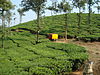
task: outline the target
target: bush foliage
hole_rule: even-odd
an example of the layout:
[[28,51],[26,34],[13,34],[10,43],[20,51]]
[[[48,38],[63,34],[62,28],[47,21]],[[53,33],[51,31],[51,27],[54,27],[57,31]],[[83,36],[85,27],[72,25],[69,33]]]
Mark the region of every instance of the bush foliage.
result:
[[[95,41],[100,41],[100,14],[91,14],[91,24],[89,25],[87,24],[88,22],[87,18],[88,14],[81,14],[81,24],[79,30],[78,27],[78,18],[76,13],[72,13],[68,15],[68,30],[67,28],[68,33],[68,35],[67,33],[68,38],[76,38],[78,40],[82,40],[87,42],[88,41],[92,41],[90,42]],[[61,36],[64,36],[65,34],[65,26],[64,15],[55,15],[57,16],[52,16],[51,18],[51,16],[43,18],[41,22],[40,33],[41,34],[47,35],[49,33],[57,33]],[[29,29],[35,31],[36,33],[36,20],[32,21],[25,23],[20,24],[16,26],[12,27],[12,29],[23,28]]]
[[[42,40],[46,37],[42,36],[40,38],[42,43],[36,44],[35,43],[35,37],[36,37],[33,33],[33,35],[27,31],[23,31],[25,32],[12,32],[12,35],[5,38],[4,41],[4,49],[0,48],[0,74],[3,75],[64,75],[61,73],[66,72],[70,72],[75,70],[79,68],[88,57],[88,54],[86,53],[86,49],[82,47],[73,44],[55,43],[49,42],[49,40],[48,39]],[[0,46],[1,44],[1,39],[0,41]]]

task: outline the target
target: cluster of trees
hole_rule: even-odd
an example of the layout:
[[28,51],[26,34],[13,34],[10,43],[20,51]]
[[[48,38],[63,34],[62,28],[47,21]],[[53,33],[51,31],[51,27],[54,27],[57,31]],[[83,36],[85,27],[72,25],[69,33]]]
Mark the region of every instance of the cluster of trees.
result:
[[[69,0],[62,0],[60,3],[56,0],[50,0],[52,1],[52,5],[48,7],[45,7],[46,5],[47,0],[22,0],[22,6],[26,11],[30,9],[32,9],[35,13],[36,11],[37,17],[37,43],[39,39],[38,37],[40,28],[40,16],[43,12],[44,8],[51,10],[51,15],[53,10],[54,12],[58,13],[56,12],[64,12],[65,16],[64,17],[65,23],[64,27],[65,25],[65,41],[67,38],[67,30],[68,22],[67,24],[68,16],[67,18],[68,14],[69,13],[70,13],[74,6],[75,7],[79,9],[79,13],[77,14],[78,18],[78,27],[80,30],[81,19],[81,15],[82,11],[80,10],[85,10],[86,5],[88,5],[88,13],[89,11],[88,18],[88,24],[92,23],[91,22],[92,5],[93,6],[95,4],[99,5],[97,7],[98,11],[99,14],[100,7],[99,4],[100,2],[99,0],[71,0],[73,6],[70,5]],[[79,34],[79,31],[78,32]]]
[[[60,3],[59,0],[51,0],[52,3],[53,4],[47,7],[46,6],[47,2],[46,4],[47,0],[22,0],[21,3],[21,7],[23,8],[19,8],[17,11],[19,12],[20,18],[20,24],[22,20],[22,16],[26,15],[23,13],[31,9],[32,10],[37,14],[37,38],[36,43],[40,42],[39,41],[40,24],[40,19],[42,14],[45,13],[44,10],[45,9],[51,10],[51,12],[53,11],[57,13],[58,12],[62,12],[66,15],[64,17],[65,25],[64,23],[65,33],[65,39],[67,39],[67,30],[68,22],[67,24],[68,17],[68,13],[71,13],[71,10],[74,8],[78,8],[79,10],[78,14],[77,12],[78,20],[78,27],[80,30],[81,18],[82,10],[85,10],[86,4],[88,7],[88,13],[89,11],[88,16],[88,24],[92,23],[91,22],[91,15],[92,11],[92,7],[95,3],[97,5],[96,7],[98,10],[98,14],[100,10],[100,1],[98,0],[69,0],[71,1],[67,0],[62,0]],[[0,11],[1,15],[0,16],[1,16],[2,24],[2,33],[4,34],[5,21],[7,21],[10,26],[11,16],[12,15],[10,11],[10,10],[14,8],[14,6],[11,2],[10,0],[0,0]],[[3,39],[4,35],[2,35],[2,43],[3,43]],[[4,16],[7,15],[6,17]],[[3,44],[2,45],[3,48]],[[79,34],[79,31],[78,32]]]
[[2,28],[1,26],[2,30],[2,38],[1,36],[2,42],[2,46],[0,47],[4,48],[4,42],[3,44],[4,40],[3,42],[5,35],[5,26],[6,20],[10,26],[11,16],[11,11],[10,10],[14,8],[14,6],[10,0],[0,0],[0,18],[2,22]]

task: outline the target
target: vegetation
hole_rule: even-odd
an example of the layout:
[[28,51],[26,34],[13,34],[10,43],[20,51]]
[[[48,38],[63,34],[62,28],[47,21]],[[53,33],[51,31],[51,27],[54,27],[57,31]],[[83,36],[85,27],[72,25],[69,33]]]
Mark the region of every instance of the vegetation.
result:
[[95,0],[95,3],[98,5],[96,7],[98,11],[98,15],[99,14],[100,8],[100,4],[99,6],[100,1],[99,0]]
[[[90,42],[95,41],[100,41],[100,32],[99,34],[100,30],[100,22],[99,20],[100,14],[91,14],[92,16],[91,20],[91,24],[89,25],[87,25],[87,18],[88,14],[82,14],[81,16],[82,20],[80,26],[80,31],[79,35],[78,32],[77,34],[78,28],[77,22],[78,24],[77,18],[77,14],[75,13],[71,13],[70,15],[69,13],[68,20],[68,38],[74,38],[80,40],[87,41],[85,42],[92,41]],[[46,17],[43,19],[44,23],[45,24],[41,25],[41,29],[42,28],[40,32],[40,34],[45,35],[49,34],[50,33],[58,33],[60,37],[64,36],[64,31],[65,33],[64,28],[63,26],[65,22],[63,19],[63,15],[55,15],[57,16],[47,17]],[[36,30],[35,26],[36,27],[35,21],[36,20],[32,21],[26,23],[20,24],[16,26],[12,27],[12,29],[25,28],[31,30],[33,30],[33,32],[37,32],[34,30]],[[52,21],[52,17],[54,20],[55,21]]]
[[[86,0],[71,0],[70,2],[63,0],[61,2],[57,2],[57,0],[53,0],[52,2],[52,6],[46,7],[46,1],[48,0],[22,0],[21,2],[21,6],[24,8],[18,9],[18,10],[20,17],[20,24],[17,25],[12,27],[7,27],[9,28],[5,27],[6,20],[10,26],[10,24],[12,15],[11,9],[15,7],[14,6],[10,1],[11,0],[1,0],[0,3],[0,18],[2,21],[2,26],[0,26],[0,75],[65,75],[65,71],[67,73],[78,70],[84,63],[88,58],[88,54],[85,48],[74,44],[68,43],[70,44],[60,43],[54,43],[47,39],[48,34],[51,33],[57,33],[59,36],[59,38],[65,37],[65,40],[69,38],[73,38],[77,40],[82,40],[86,42],[100,41],[100,14],[97,14],[92,13],[92,6],[96,1],[96,3],[99,7],[99,1],[97,0],[95,0],[95,2],[92,0],[88,0],[86,3]],[[37,17],[37,19],[36,20],[25,23],[21,23],[22,16],[24,15],[23,13],[29,10],[31,9],[36,13]],[[46,8],[50,10],[55,12],[55,13],[59,12],[63,12],[64,14],[52,16],[50,16],[42,18],[41,17],[44,12],[44,8]],[[75,7],[79,9],[79,13],[70,13],[70,12],[72,9],[71,2],[72,2]],[[89,12],[87,13],[83,13],[82,14],[81,9],[84,9],[86,4],[88,5],[88,8]],[[6,35],[10,32],[11,32],[11,35]],[[99,9],[98,8],[98,13],[99,13]],[[43,23],[41,21],[42,19]],[[16,19],[15,17],[14,20]]]
[[1,13],[0,17],[1,15],[2,25],[2,49],[4,46],[4,41],[3,41],[5,34],[5,18],[6,20],[5,15],[5,11],[7,14],[7,11],[10,11],[13,7],[14,9],[14,5],[12,5],[11,1],[5,0],[1,0],[0,3],[0,15]]
[[20,24],[22,21],[22,16],[25,16],[25,13],[24,15],[25,10],[23,9],[18,8],[20,9],[17,10],[20,16]]
[[88,24],[92,23],[91,22],[91,18],[92,8],[91,7],[93,6],[94,2],[93,0],[89,0],[87,1],[88,7],[88,12],[89,10],[88,17]]
[[43,9],[45,5],[46,0],[22,0],[22,7],[27,11],[31,9],[32,10],[37,14],[37,29],[36,27],[37,33],[37,38],[36,43],[40,42],[39,41],[39,37],[40,27],[40,16],[42,15],[43,11]]
[[80,30],[81,18],[81,9],[85,10],[85,6],[86,0],[73,0],[73,3],[74,7],[78,8],[79,9],[79,13],[77,13],[78,21],[78,28],[77,33],[80,34]]
[[69,3],[64,0],[65,1],[63,1],[59,4],[58,5],[58,9],[61,13],[61,11],[65,13],[64,17],[65,25],[64,24],[65,32],[65,40],[67,40],[67,34],[68,22],[68,14],[71,10],[71,5],[70,7]]
[[[24,32],[13,32],[12,31],[13,35],[6,38],[4,42],[5,44],[5,50],[2,50],[2,48],[0,48],[0,74],[5,75],[24,75],[54,75],[63,74],[63,72],[69,72],[77,70],[83,63],[88,57],[88,54],[86,53],[86,49],[82,47],[73,44],[55,43],[49,42],[49,40],[47,39],[44,40],[45,37],[43,36],[40,37],[42,43],[35,44],[35,40],[36,35],[32,35],[31,33],[27,31],[22,31]],[[1,41],[0,43],[1,45]]]

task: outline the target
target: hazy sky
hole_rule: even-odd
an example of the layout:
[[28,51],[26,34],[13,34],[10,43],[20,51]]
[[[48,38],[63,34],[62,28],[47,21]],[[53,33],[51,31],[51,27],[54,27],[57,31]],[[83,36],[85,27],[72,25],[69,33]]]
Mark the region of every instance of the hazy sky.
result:
[[[14,24],[14,21],[12,21],[12,25],[20,24],[19,23],[19,17],[20,17],[18,12],[17,11],[18,8],[23,8],[21,7],[20,6],[22,0],[11,0],[11,2],[15,5],[16,5],[15,11],[14,9],[13,12],[17,15],[13,16],[13,18],[17,18],[16,19]],[[36,13],[34,11],[30,10],[31,11],[25,12],[25,16],[22,17],[22,23],[25,22],[30,21],[34,19],[36,19]],[[47,10],[46,11],[45,15],[48,16],[52,15],[51,14],[51,12]],[[49,6],[49,4],[52,2],[47,2]],[[60,1],[62,0],[58,0]]]
[[[16,5],[16,7],[14,11],[13,11],[16,15],[12,17],[15,18],[16,18],[15,24],[18,24],[19,22],[19,17],[20,17],[18,12],[17,11],[18,8],[22,8],[18,5],[21,4],[21,0],[11,0],[14,5]],[[23,16],[22,22],[25,22],[35,19],[36,17],[34,12],[30,10],[30,11],[24,13],[27,15]],[[14,20],[12,24],[13,26],[14,22]]]
[[[13,22],[15,21],[12,21],[12,25],[20,24],[19,23],[19,13],[17,11],[18,8],[22,8],[18,5],[22,3],[20,2],[23,0],[11,0],[11,1],[15,6],[16,4],[16,6],[15,10],[11,11],[17,15],[12,16],[14,17],[12,18],[16,18],[15,23]],[[30,11],[24,13],[27,15],[23,16],[22,22],[26,22],[37,18],[36,17],[35,11],[34,13],[31,9]],[[46,11],[45,15],[48,16],[52,15],[51,14],[51,12],[50,11]],[[71,12],[77,12],[79,10],[75,9]],[[50,0],[46,3],[49,5],[51,3]],[[96,9],[93,9],[93,11],[96,11]],[[62,0],[57,0],[60,1]],[[87,13],[87,8],[86,11]],[[71,0],[69,0],[69,1],[70,1]]]

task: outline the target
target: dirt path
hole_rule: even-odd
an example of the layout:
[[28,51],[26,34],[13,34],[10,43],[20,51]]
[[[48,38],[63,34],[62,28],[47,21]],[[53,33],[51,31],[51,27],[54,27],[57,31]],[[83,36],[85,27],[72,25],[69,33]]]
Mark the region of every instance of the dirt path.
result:
[[62,38],[62,40],[59,40],[55,42],[62,43],[73,43],[84,47],[88,50],[89,56],[89,60],[94,62],[93,68],[94,74],[95,75],[100,75],[100,42],[96,42],[90,43],[91,42],[87,43],[78,41],[73,40],[75,39],[71,40],[73,39],[70,40],[70,39],[66,41],[65,42]]
[[93,61],[94,63],[93,67],[94,73],[94,75],[100,75],[100,42],[87,43],[79,42],[73,42],[76,44],[80,45],[84,47],[88,50],[89,56],[89,60]]

